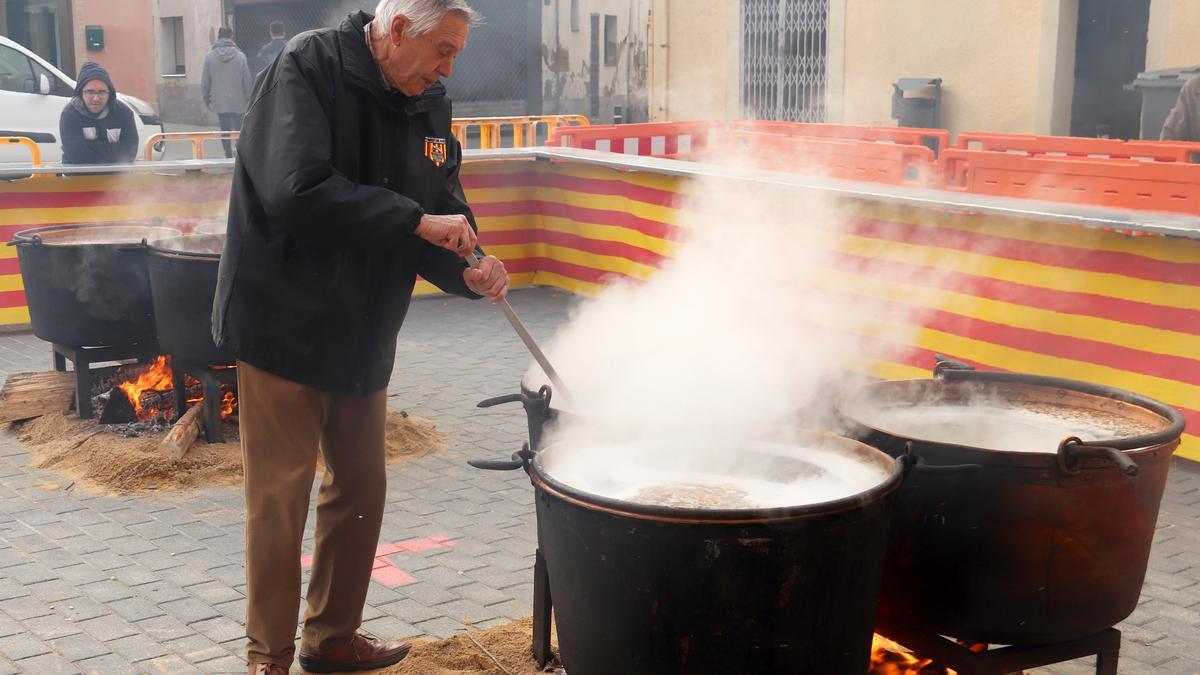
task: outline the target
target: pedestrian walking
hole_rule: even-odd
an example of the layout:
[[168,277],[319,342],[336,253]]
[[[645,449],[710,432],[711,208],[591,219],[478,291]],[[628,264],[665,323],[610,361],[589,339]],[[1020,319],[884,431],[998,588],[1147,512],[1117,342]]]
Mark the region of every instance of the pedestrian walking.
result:
[[282,21],[276,20],[270,23],[269,28],[269,33],[271,40],[260,48],[256,56],[257,62],[256,66],[258,72],[265,70],[276,58],[283,49],[286,44],[285,27]]
[[[253,88],[254,80],[249,68],[246,57],[233,40],[233,30],[223,26],[218,32],[218,38],[205,58],[203,65],[201,88],[205,105],[218,115],[220,130],[225,131],[240,131]],[[233,144],[230,139],[221,139],[226,158],[233,156]]]

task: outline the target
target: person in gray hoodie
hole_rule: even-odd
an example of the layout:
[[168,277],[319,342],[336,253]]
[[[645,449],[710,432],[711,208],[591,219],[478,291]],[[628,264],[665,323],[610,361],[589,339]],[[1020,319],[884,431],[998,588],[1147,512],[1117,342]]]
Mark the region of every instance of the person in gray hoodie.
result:
[[[218,32],[218,39],[204,59],[201,88],[204,102],[207,107],[218,114],[221,131],[240,131],[253,88],[254,81],[246,57],[233,40],[233,30],[223,26]],[[232,143],[228,140],[222,140],[226,157],[232,157]]]

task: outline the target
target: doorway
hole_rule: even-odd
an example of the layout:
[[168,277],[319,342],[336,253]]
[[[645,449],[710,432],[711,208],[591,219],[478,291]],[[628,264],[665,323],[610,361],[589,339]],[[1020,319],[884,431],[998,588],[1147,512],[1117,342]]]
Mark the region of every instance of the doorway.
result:
[[3,34],[37,54],[48,62],[73,76],[74,67],[73,48],[62,39],[64,35],[70,40],[70,4],[55,0],[10,0],[6,3],[0,2],[0,10],[4,11],[3,23],[5,27]]
[[1145,69],[1150,0],[1079,0],[1079,14],[1076,42],[1075,77],[1070,134],[1074,136],[1137,139],[1140,133],[1141,99],[1138,93],[1125,90],[1124,86],[1133,82],[1137,75]]

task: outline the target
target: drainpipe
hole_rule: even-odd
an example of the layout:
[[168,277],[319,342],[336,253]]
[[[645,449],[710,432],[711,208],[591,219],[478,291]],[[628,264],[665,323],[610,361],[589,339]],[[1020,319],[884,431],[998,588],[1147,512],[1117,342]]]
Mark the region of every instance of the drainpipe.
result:
[[[654,107],[653,84],[653,75],[655,66],[658,62],[657,49],[661,49],[663,70],[661,92],[660,97],[661,103],[658,107],[661,117],[661,121],[667,121],[670,115],[669,108],[670,58],[669,52],[670,38],[670,0],[658,0],[654,3],[660,11],[651,10],[648,33],[649,49],[651,56],[650,77],[650,87],[651,97],[650,106]],[[658,30],[662,31],[662,41],[657,44]]]
[[561,89],[559,81],[561,76],[558,59],[561,53],[560,30],[560,10],[563,0],[555,0],[554,22],[555,26],[555,36],[554,51],[551,58],[551,71],[553,74],[553,87],[555,98],[555,114],[562,114],[563,111],[561,103]]

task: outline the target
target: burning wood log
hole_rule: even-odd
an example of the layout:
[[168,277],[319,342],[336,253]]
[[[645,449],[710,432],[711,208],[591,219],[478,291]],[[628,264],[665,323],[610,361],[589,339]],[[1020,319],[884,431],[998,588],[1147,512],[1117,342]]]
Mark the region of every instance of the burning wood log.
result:
[[201,429],[204,411],[204,402],[200,401],[185,412],[172,427],[160,444],[160,449],[167,453],[175,460],[180,460],[188,451],[198,436]]
[[103,424],[122,424],[137,421],[136,410],[124,392],[115,387],[98,398],[102,401],[99,421]]
[[75,378],[73,373],[52,371],[32,373],[15,373],[8,376],[0,393],[0,423],[4,423],[34,418],[53,412],[67,412],[74,398]]

